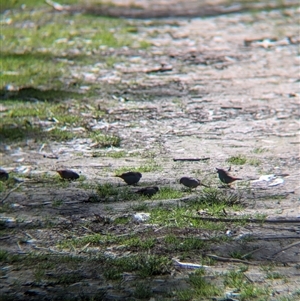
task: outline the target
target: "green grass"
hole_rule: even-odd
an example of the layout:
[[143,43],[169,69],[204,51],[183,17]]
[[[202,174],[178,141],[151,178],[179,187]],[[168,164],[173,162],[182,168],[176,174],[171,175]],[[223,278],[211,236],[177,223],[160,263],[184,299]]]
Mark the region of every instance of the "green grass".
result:
[[145,299],[149,300],[149,299],[152,295],[152,291],[150,287],[145,283],[138,283],[136,286],[134,291],[133,294],[134,297],[140,299]]
[[264,287],[259,287],[254,283],[250,282],[244,275],[243,271],[241,270],[233,270],[226,273],[225,272],[224,284],[226,287],[235,288],[239,288],[239,300],[243,301],[252,300],[257,298],[268,297],[270,293],[269,289],[268,289]]
[[136,167],[122,167],[115,170],[116,175],[117,174],[121,174],[125,172],[132,171],[144,173],[142,172],[149,172],[160,171],[162,170],[162,166],[156,163],[152,160],[150,160],[150,161],[140,166]]
[[158,193],[154,195],[151,199],[154,200],[160,200],[175,199],[180,198],[184,196],[184,194],[182,191],[174,189],[175,188],[169,187],[160,187],[160,189]]
[[196,227],[207,229],[215,230],[219,230],[224,227],[224,223],[219,223],[211,222],[193,218],[196,211],[196,207],[185,206],[179,207],[173,206],[172,208],[154,207],[150,212],[151,214],[149,223],[158,224],[162,226],[176,227],[183,228],[189,227],[194,228],[192,227],[198,228]]
[[204,298],[209,299],[216,296],[220,296],[222,292],[222,290],[215,285],[213,284],[205,278],[205,271],[201,269],[200,269],[189,275],[188,282],[192,285],[194,294],[192,295],[199,297],[201,301],[203,297]]
[[133,191],[131,187],[125,186],[119,187],[114,185],[110,183],[107,183],[103,184],[99,184],[97,187],[97,191],[98,201],[111,201],[115,202],[116,201],[120,201],[137,200],[139,196],[135,193]]
[[[71,140],[78,137],[84,138],[90,138],[94,142],[98,144],[98,147],[118,147],[121,142],[120,137],[113,135],[105,134],[99,131],[91,131],[86,127],[89,127],[89,120],[81,115],[84,114],[91,114],[90,121],[96,116],[92,114],[105,114],[101,111],[95,112],[92,106],[87,106],[76,100],[69,102],[41,101],[29,102],[16,99],[14,100],[6,100],[2,102],[8,110],[0,113],[2,120],[2,125],[0,129],[0,138],[5,141],[10,142],[18,142],[28,138],[43,142],[51,140],[56,141],[64,141]],[[79,128],[79,131],[74,131],[73,128]]]
[[94,142],[98,144],[101,147],[119,147],[121,142],[121,138],[118,136],[114,135],[110,135],[104,134],[98,131],[96,131],[90,133],[90,136]]
[[127,156],[127,152],[121,150],[119,151],[110,151],[102,152],[96,151],[98,152],[93,152],[92,155],[94,157],[106,157],[115,158],[117,159],[122,158]]
[[234,251],[229,254],[230,256],[231,257],[237,259],[246,260],[250,260],[251,258],[251,254],[248,255],[248,253],[245,253],[238,250],[239,251]]
[[[65,14],[63,18],[56,12],[49,13],[49,6],[43,1],[29,1],[25,8],[7,12],[6,18],[12,20],[1,26],[2,39],[6,41],[2,45],[0,54],[1,72],[1,88],[9,85],[15,87],[34,87],[39,88],[47,86],[47,89],[71,90],[75,86],[87,85],[92,88],[94,84],[85,79],[84,76],[77,76],[78,68],[90,65],[89,72],[97,77],[99,70],[93,65],[103,62],[110,69],[120,58],[109,56],[101,55],[101,47],[107,47],[118,48],[131,45],[133,40],[126,20],[122,19],[95,16],[84,14]],[[15,0],[10,4],[14,7],[20,7],[21,1]],[[3,10],[7,5],[1,4]],[[31,11],[30,7],[38,8]]]
[[256,167],[260,166],[262,162],[260,162],[262,161],[256,158],[249,158],[251,159],[247,159],[249,160],[247,161],[249,165],[255,166]]
[[[26,2],[25,2],[22,0],[13,0],[9,1],[3,1],[3,4],[1,1],[1,10],[12,9],[20,9],[22,5],[25,5],[25,8],[38,8],[42,6],[47,6],[43,0],[26,0]],[[76,4],[79,2],[84,3],[84,1],[79,0],[64,0],[62,3],[65,5]]]
[[220,189],[212,188],[204,188],[202,192],[196,201],[197,203],[206,205],[207,206],[213,208],[219,208],[219,212],[223,210],[226,206],[231,206],[238,205],[240,202],[240,198],[238,194],[234,192],[230,191],[221,191]]
[[[114,270],[114,277],[118,277],[116,275],[120,274],[124,272],[137,272],[138,275],[143,278],[160,275],[169,274],[171,269],[172,262],[167,257],[163,256],[147,254],[143,253],[144,254],[125,256],[120,258],[112,259],[107,259],[106,263],[110,268]],[[110,277],[112,276],[110,273]]]
[[227,159],[226,162],[230,164],[239,165],[243,165],[247,162],[247,158],[245,156],[241,155],[236,155],[238,156],[233,156]]
[[265,148],[263,147],[260,147],[253,149],[253,153],[258,154],[259,154],[269,151]]
[[165,241],[166,247],[168,250],[184,252],[189,252],[197,250],[204,250],[206,246],[208,244],[199,238],[191,236],[192,237],[179,238],[175,235],[174,234],[170,234],[165,237]]

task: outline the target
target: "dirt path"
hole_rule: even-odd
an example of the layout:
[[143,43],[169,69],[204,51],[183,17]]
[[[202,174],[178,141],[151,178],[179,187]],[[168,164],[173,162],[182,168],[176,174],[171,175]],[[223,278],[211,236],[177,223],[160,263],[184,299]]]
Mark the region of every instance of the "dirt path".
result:
[[[241,202],[245,206],[242,213],[253,216],[264,215],[268,218],[299,219],[298,223],[278,225],[256,225],[240,226],[230,229],[238,235],[249,234],[262,237],[245,246],[239,241],[231,243],[221,243],[210,249],[212,253],[227,256],[232,252],[246,248],[250,252],[255,249],[262,250],[253,254],[253,260],[263,263],[273,255],[279,272],[290,280],[286,282],[280,280],[273,282],[265,278],[261,280],[273,287],[278,296],[287,296],[299,286],[299,245],[291,246],[300,239],[299,161],[299,47],[298,26],[299,10],[292,8],[283,10],[225,15],[205,18],[181,18],[153,20],[132,20],[132,24],[138,28],[137,39],[150,41],[151,46],[148,50],[121,49],[110,53],[119,59],[112,70],[91,71],[92,66],[86,66],[79,72],[92,74],[97,82],[113,91],[110,98],[99,96],[95,103],[109,111],[109,117],[92,126],[122,137],[121,147],[127,154],[125,158],[93,157],[94,153],[103,151],[92,147],[86,139],[44,146],[42,151],[38,151],[41,146],[30,142],[21,149],[12,149],[3,154],[2,160],[9,167],[27,166],[33,176],[48,173],[51,168],[67,167],[78,171],[85,176],[87,183],[119,183],[115,176],[115,170],[121,167],[136,167],[153,160],[161,169],[143,174],[143,183],[179,187],[178,180],[183,175],[197,176],[209,183],[216,183],[215,167],[229,167],[228,159],[235,156],[246,157],[246,165],[232,165],[232,172],[246,180],[236,186],[241,195]],[[21,186],[23,191],[14,191],[5,199],[5,204],[16,204],[10,212],[3,214],[4,221],[7,217],[21,221],[8,240],[4,240],[5,249],[17,252],[20,247],[18,243],[27,233],[39,241],[36,245],[42,248],[53,248],[58,240],[74,227],[79,231],[84,222],[94,220],[94,214],[112,217],[133,213],[136,203],[131,201],[116,203],[87,203],[93,191],[82,187],[77,183],[70,183],[66,188],[48,187],[41,183],[27,181]],[[1,287],[2,292],[10,296],[16,276],[24,286],[26,270],[22,278],[12,269]],[[127,284],[121,289],[112,289],[106,282],[107,300],[131,300],[124,292],[130,291]],[[267,174],[275,174],[284,181],[280,185],[270,186],[268,182],[249,182]],[[260,282],[262,273],[258,265],[249,267],[248,275],[252,282]],[[31,226],[38,224],[44,225],[54,217],[56,227],[52,230],[46,228],[30,230]],[[182,283],[182,274],[163,280],[171,287]],[[90,282],[89,292],[102,281],[92,278],[93,268],[87,271]],[[219,263],[214,271],[225,271],[233,267],[235,263]],[[38,294],[30,297],[37,298],[51,293],[51,288],[40,286]],[[190,162],[174,162],[174,158],[205,158],[209,160]],[[21,251],[32,252],[32,246],[28,244],[21,247]],[[54,200],[63,200],[64,204],[56,208],[52,205]],[[57,160],[43,157],[50,152],[58,156]],[[159,296],[163,289],[153,280]],[[81,283],[72,287],[73,291],[80,291]],[[168,206],[173,207],[178,201],[168,200]],[[16,224],[13,219],[8,226],[14,228]],[[160,202],[148,201],[153,207]],[[279,263],[286,263],[289,267],[283,267]],[[59,233],[60,226],[65,233]]]

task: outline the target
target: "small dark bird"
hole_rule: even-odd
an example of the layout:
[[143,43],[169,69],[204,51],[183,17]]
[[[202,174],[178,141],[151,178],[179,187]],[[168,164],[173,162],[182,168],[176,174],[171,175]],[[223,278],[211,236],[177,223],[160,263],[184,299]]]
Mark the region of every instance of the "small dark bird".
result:
[[187,187],[191,189],[194,188],[195,188],[201,185],[201,186],[208,187],[208,186],[201,183],[201,181],[195,178],[189,177],[182,177],[180,180],[180,184],[182,184]]
[[142,188],[135,192],[137,193],[141,195],[142,195],[146,196],[151,197],[159,191],[159,188],[156,186],[152,186],[154,187],[148,187]]
[[5,170],[1,169],[0,170],[0,181],[4,181],[8,180],[9,176],[9,175]]
[[230,175],[229,174],[228,172],[223,169],[216,168],[219,178],[223,183],[227,184],[231,184],[233,182],[237,180],[243,180],[240,178],[234,177]]
[[56,172],[58,172],[62,179],[73,180],[75,180],[79,178],[79,176],[76,172],[69,170],[65,169],[67,170],[56,170]]
[[116,175],[116,177],[120,177],[121,178],[129,185],[133,185],[137,183],[138,183],[142,176],[143,175],[139,172],[126,172],[120,175]]

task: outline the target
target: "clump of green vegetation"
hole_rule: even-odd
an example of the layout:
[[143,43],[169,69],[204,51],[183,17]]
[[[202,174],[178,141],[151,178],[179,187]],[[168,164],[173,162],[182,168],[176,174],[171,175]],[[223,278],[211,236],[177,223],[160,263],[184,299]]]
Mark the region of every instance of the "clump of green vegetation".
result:
[[59,206],[63,205],[63,200],[56,200],[52,201],[52,206],[55,207],[61,207]]
[[102,201],[119,201],[136,200],[138,197],[138,195],[132,191],[130,187],[126,186],[118,187],[114,185],[109,183],[104,183],[106,184],[99,184],[96,189],[97,189],[97,194],[98,198],[95,200]]
[[147,254],[143,253],[143,254],[136,255],[126,256],[119,258],[111,259],[113,258],[107,258],[105,264],[111,268],[115,273],[109,273],[109,275],[110,279],[118,279],[119,275],[120,275],[124,272],[137,272],[137,274],[143,278],[159,275],[162,275],[170,273],[172,263],[167,257],[163,256]]
[[239,201],[239,196],[238,194],[231,191],[222,191],[218,189],[212,188],[205,188],[196,201],[198,203],[213,207],[220,206],[224,209],[224,206],[230,206],[238,204],[240,200]]
[[243,301],[250,300],[260,297],[261,299],[263,296],[267,297],[270,293],[269,289],[257,287],[255,284],[250,282],[245,276],[242,270],[233,270],[228,272],[223,276],[225,276],[224,281],[224,285],[233,288],[238,288],[239,290],[239,299]]
[[[5,101],[5,105],[8,109],[8,111],[1,114],[2,122],[2,126],[0,129],[0,137],[4,140],[18,140],[24,138],[33,138],[36,140],[41,140],[46,139],[60,141],[69,140],[77,136],[71,130],[72,127],[82,126],[83,120],[79,113],[80,113],[78,108],[76,114],[70,114],[70,110],[74,110],[73,105],[43,102],[27,103],[15,100],[13,101]],[[44,123],[48,123],[48,128],[45,128]]]
[[115,159],[120,158],[126,157],[127,153],[124,151],[116,151],[114,152],[108,152],[106,153],[106,157],[117,158]]
[[252,158],[248,159],[248,164],[256,167],[260,165],[261,164],[261,160],[255,158]]
[[149,207],[147,203],[143,202],[135,205],[132,205],[131,208],[133,211],[140,212],[148,211],[149,209]]
[[132,171],[144,173],[142,172],[149,172],[158,171],[162,170],[162,166],[156,163],[151,161],[149,161],[149,162],[137,167],[122,167],[116,170],[115,171],[116,174],[121,174],[125,172]]
[[127,224],[129,222],[130,218],[131,217],[123,216],[122,217],[118,217],[115,219],[114,219],[113,223],[116,224]]
[[257,147],[259,148],[255,148],[253,151],[253,153],[258,154],[260,154],[267,151],[267,149],[262,147]]
[[147,299],[151,298],[152,294],[152,292],[151,288],[144,283],[138,283],[136,286],[134,291],[133,294],[134,297],[140,299]]
[[194,273],[190,274],[189,277],[188,282],[192,285],[194,293],[194,297],[196,294],[196,296],[201,298],[205,297],[207,299],[216,296],[220,296],[222,292],[222,290],[216,286],[206,280],[204,274],[205,276],[205,272],[203,269],[199,269]]
[[169,250],[180,251],[184,251],[184,252],[203,249],[205,248],[205,243],[204,241],[200,239],[195,237],[191,237],[179,238],[173,234],[170,234],[165,237],[165,242]]
[[230,256],[230,257],[243,260],[250,260],[251,258],[251,254],[245,253],[242,252],[238,250],[239,251],[234,251],[229,254]]
[[94,142],[98,143],[101,147],[119,147],[121,142],[121,138],[119,136],[113,135],[107,135],[97,131],[93,132],[91,132],[90,136]]
[[[1,33],[6,42],[1,49],[2,80],[1,83],[2,87],[9,85],[17,87],[24,86],[34,86],[34,87],[50,85],[54,88],[64,90],[63,78],[68,78],[72,77],[72,69],[75,61],[77,66],[84,65],[94,65],[95,62],[99,63],[99,48],[104,46],[116,48],[132,45],[131,35],[128,30],[128,21],[121,19],[95,16],[84,14],[73,14],[67,15],[63,18],[57,13],[49,13],[48,6],[44,3],[42,8],[41,1],[37,1],[29,0],[27,5],[20,9],[22,3],[16,0],[14,4],[3,6],[1,4],[1,9],[8,7],[15,8],[11,11],[7,11],[6,18],[12,21],[2,24]],[[112,59],[103,55],[103,62],[107,62],[109,67],[113,65]],[[75,79],[80,85],[91,84],[83,79]],[[32,12],[31,6],[35,7],[34,2],[38,3],[39,9]],[[28,23],[32,24],[29,31],[26,26],[19,26],[23,23]]]
[[153,200],[160,200],[175,199],[183,197],[184,193],[182,191],[174,189],[175,188],[169,187],[160,187],[160,188],[159,192],[152,197]]
[[186,205],[187,206],[174,206],[171,208],[166,208],[162,206],[151,209],[150,214],[150,223],[162,225],[172,227],[184,228],[189,227],[201,227],[205,229],[218,230],[222,229],[225,225],[222,223],[217,223],[194,218],[194,212],[200,207],[197,205],[190,206]]
[[239,156],[233,156],[227,159],[226,162],[228,162],[230,164],[239,165],[243,165],[247,162],[247,158],[246,157],[242,155],[237,155]]

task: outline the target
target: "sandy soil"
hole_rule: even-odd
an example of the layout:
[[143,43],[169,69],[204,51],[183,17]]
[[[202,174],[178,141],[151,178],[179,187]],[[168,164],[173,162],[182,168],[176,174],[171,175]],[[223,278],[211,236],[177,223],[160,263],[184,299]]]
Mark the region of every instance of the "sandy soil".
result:
[[[62,144],[56,143],[44,146],[42,150],[32,141],[17,149],[11,147],[2,153],[2,165],[9,170],[26,165],[32,175],[48,173],[51,168],[65,167],[78,171],[92,183],[120,183],[114,178],[115,170],[123,166],[132,167],[147,163],[149,159],[144,155],[155,156],[155,163],[163,167],[161,171],[145,173],[141,184],[150,184],[179,186],[178,179],[184,175],[198,176],[205,181],[213,182],[216,177],[215,167],[228,167],[227,158],[243,154],[250,162],[259,162],[258,164],[232,165],[232,173],[248,180],[235,186],[241,191],[241,201],[246,209],[235,214],[247,213],[251,215],[266,214],[267,218],[281,218],[299,221],[279,224],[251,224],[233,229],[236,236],[249,233],[260,238],[244,245],[239,241],[220,244],[211,249],[211,253],[226,255],[245,248],[249,250],[261,249],[253,254],[253,260],[262,263],[276,262],[279,273],[287,275],[289,282],[280,281],[269,283],[269,279],[261,279],[262,272],[257,265],[249,266],[249,276],[255,283],[260,281],[271,284],[279,297],[287,296],[299,286],[299,248],[300,226],[299,171],[299,42],[297,21],[299,17],[299,10],[293,8],[266,12],[242,13],[203,18],[172,18],[156,20],[131,20],[138,29],[137,39],[149,41],[152,45],[148,50],[123,49],[109,52],[121,60],[110,70],[95,71],[93,79],[101,85],[111,87],[113,97],[109,98],[100,95],[97,104],[109,111],[109,117],[91,126],[119,135],[122,139],[121,148],[127,152],[139,152],[145,156],[129,156],[125,158],[93,157],[93,153],[100,150],[90,145],[90,141],[84,139]],[[2,247],[14,251],[19,251],[17,242],[29,233],[38,240],[37,247],[54,247],[59,236],[56,229],[26,230],[26,223],[38,223],[55,216],[58,227],[60,223],[66,225],[93,219],[95,213],[112,217],[116,215],[131,213],[132,202],[107,203],[86,203],[91,192],[72,183],[66,188],[48,188],[42,183],[23,184],[21,191],[13,191],[3,202],[16,205],[11,212],[2,214],[4,219],[8,217],[24,221],[16,229],[13,221],[10,225],[15,229],[8,240],[3,240]],[[14,280],[21,275],[12,270],[8,271],[1,287],[1,291],[11,295]],[[284,183],[271,187],[269,182],[250,182],[266,174],[276,174]],[[107,294],[109,300],[126,300],[125,287]],[[174,158],[205,158],[210,160],[195,162],[174,162]],[[230,269],[235,263],[220,263],[214,268],[220,272]],[[165,280],[170,287],[182,282],[181,275]],[[79,71],[84,76],[93,73],[90,65]],[[64,200],[64,204],[57,209],[50,205],[58,199]],[[90,275],[90,290],[99,283]],[[56,154],[58,159],[45,158],[44,154]],[[22,247],[22,251],[29,251],[33,248],[29,244]],[[39,288],[39,290],[52,294],[50,288]]]

